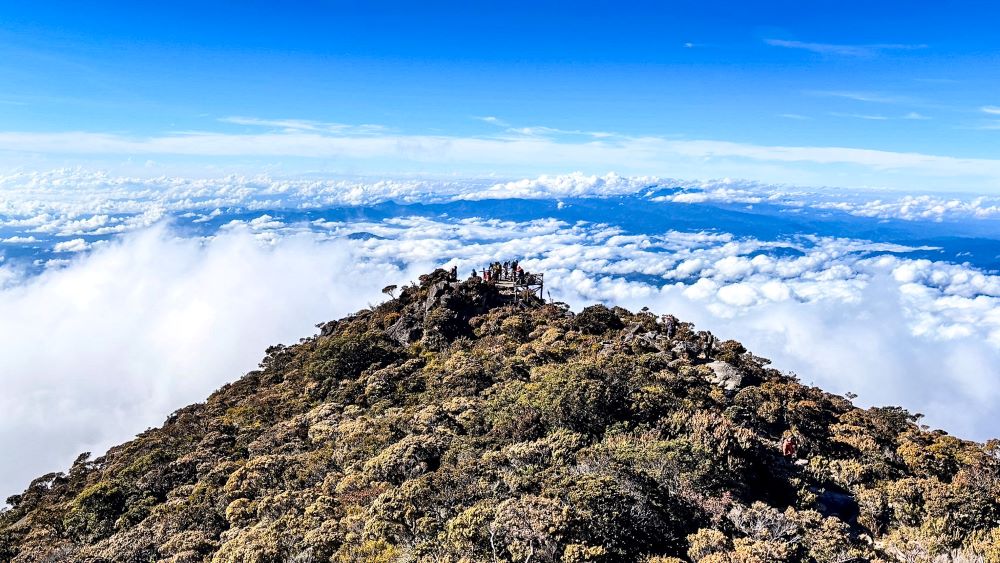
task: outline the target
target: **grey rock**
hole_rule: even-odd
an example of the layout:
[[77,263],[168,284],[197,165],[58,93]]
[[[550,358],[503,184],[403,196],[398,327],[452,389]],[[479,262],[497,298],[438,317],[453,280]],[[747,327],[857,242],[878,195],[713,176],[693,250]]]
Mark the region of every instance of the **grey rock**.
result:
[[408,315],[404,315],[385,331],[386,336],[405,346],[420,339],[423,335],[422,323],[414,317]]
[[697,356],[699,350],[696,344],[686,341],[680,341],[671,350],[675,355],[693,357]]
[[657,332],[651,331],[640,333],[641,328],[641,324],[634,324],[628,328],[623,338],[623,342],[627,344],[637,344],[647,351],[664,351],[664,346],[657,341],[659,336]]
[[843,520],[848,521],[857,516],[859,509],[857,501],[850,493],[830,490],[823,490],[818,496],[816,503],[816,509],[825,516],[835,516]]
[[320,328],[320,337],[326,337],[332,335],[338,325],[338,321],[330,321],[328,322],[319,324],[317,327]]
[[729,391],[734,391],[741,385],[743,378],[742,374],[733,366],[723,361],[714,361],[706,365],[711,369],[713,375],[709,379],[710,382],[723,388]]
[[446,281],[439,281],[431,286],[429,289],[427,298],[424,304],[424,310],[428,311],[437,305],[442,304],[446,301],[452,288],[450,283]]

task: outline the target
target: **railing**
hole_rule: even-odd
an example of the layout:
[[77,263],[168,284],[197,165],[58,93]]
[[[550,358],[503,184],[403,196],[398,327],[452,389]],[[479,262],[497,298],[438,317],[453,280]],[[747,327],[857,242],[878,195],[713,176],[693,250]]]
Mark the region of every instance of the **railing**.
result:
[[[487,282],[496,285],[500,294],[513,298],[516,302],[524,292],[529,291],[539,299],[544,299],[544,274],[538,273],[523,273],[519,275],[510,271],[502,272],[495,278],[491,276]],[[487,268],[480,271],[487,273],[491,270]]]

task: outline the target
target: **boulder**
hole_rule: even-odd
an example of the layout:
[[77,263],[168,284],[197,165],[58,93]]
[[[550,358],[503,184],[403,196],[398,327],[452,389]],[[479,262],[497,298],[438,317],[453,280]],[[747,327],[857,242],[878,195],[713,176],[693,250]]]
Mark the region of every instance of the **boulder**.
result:
[[428,311],[438,305],[446,305],[452,289],[452,285],[446,281],[439,281],[430,286],[424,306],[424,310]]
[[693,358],[697,356],[699,352],[698,346],[694,343],[686,341],[681,341],[676,343],[674,347],[671,350],[674,355],[680,357]]
[[404,315],[385,331],[386,336],[404,346],[406,346],[420,339],[423,335],[422,322],[413,316]]
[[743,376],[738,369],[726,362],[717,360],[705,365],[711,370],[712,374],[709,379],[710,382],[721,387],[729,391],[734,391],[742,384]]

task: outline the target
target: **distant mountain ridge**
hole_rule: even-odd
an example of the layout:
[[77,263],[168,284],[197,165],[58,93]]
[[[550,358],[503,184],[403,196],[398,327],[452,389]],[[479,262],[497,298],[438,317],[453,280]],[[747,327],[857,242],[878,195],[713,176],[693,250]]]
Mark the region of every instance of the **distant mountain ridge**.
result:
[[383,303],[321,326],[319,334],[291,346],[271,346],[257,370],[169,417],[161,428],[151,429],[97,459],[82,454],[68,471],[39,477],[0,514],[0,561],[247,563],[345,561],[598,561],[697,562],[1000,561],[1000,449],[997,442],[978,444],[919,427],[918,417],[896,407],[858,409],[847,399],[801,384],[732,340],[723,341],[671,316],[594,305],[574,314],[566,305],[529,298],[514,304],[481,280],[459,281],[438,269]]

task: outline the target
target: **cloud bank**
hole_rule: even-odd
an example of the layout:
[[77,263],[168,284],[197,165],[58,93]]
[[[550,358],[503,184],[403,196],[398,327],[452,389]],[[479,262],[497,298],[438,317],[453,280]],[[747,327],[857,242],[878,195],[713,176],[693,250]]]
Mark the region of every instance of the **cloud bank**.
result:
[[[377,300],[382,285],[412,277],[417,270],[401,270],[392,264],[358,262],[346,247],[293,237],[267,246],[246,230],[234,229],[207,242],[175,237],[163,226],[155,226],[73,261],[70,265],[0,291],[0,337],[5,343],[0,359],[4,391],[0,396],[0,443],[5,453],[0,464],[0,495],[4,498],[26,486],[29,479],[42,473],[65,468],[75,453],[88,450],[98,453],[148,427],[160,424],[168,413],[188,403],[203,400],[211,391],[254,367],[267,346],[278,342],[291,343],[313,331],[313,324],[344,315]],[[348,281],[360,275],[371,283],[358,287]]]
[[408,281],[435,266],[457,265],[463,273],[494,259],[520,255],[527,269],[546,272],[552,297],[581,306],[597,300],[676,314],[726,338],[734,338],[806,381],[835,392],[856,392],[862,404],[899,404],[927,415],[928,423],[980,440],[1000,434],[1000,278],[965,266],[907,258],[912,248],[846,239],[811,237],[772,241],[736,237],[723,232],[677,232],[629,234],[613,226],[543,217],[529,221],[403,217],[374,221],[289,222],[263,211],[251,219],[230,221],[210,237],[190,237],[160,222],[74,256],[68,264],[25,279],[0,266],[8,280],[0,292],[0,335],[7,351],[0,357],[5,393],[0,399],[0,444],[8,454],[0,464],[0,493],[16,493],[32,476],[66,467],[79,451],[99,451],[161,421],[176,408],[204,398],[210,391],[252,369],[268,344],[292,342],[311,333],[313,324],[349,313],[381,298],[381,286]]
[[[74,158],[146,159],[156,168],[155,158],[163,159],[162,167],[178,159],[190,164],[195,162],[232,165],[247,159],[272,166],[293,158],[317,161],[343,169],[397,172],[403,170],[470,175],[506,170],[521,174],[539,170],[583,170],[591,172],[613,168],[634,173],[704,178],[707,169],[714,175],[757,178],[763,181],[824,185],[830,177],[840,178],[843,184],[855,187],[873,186],[949,190],[959,189],[1000,190],[1000,159],[974,158],[840,146],[784,146],[734,142],[716,139],[682,139],[666,136],[630,136],[604,132],[565,131],[548,127],[513,128],[493,136],[454,136],[395,132],[370,125],[353,126],[304,120],[230,117],[225,122],[253,128],[243,132],[194,131],[142,136],[86,131],[52,132],[0,131],[0,154],[12,166],[29,161]],[[849,93],[826,93],[830,95],[861,95]]]
[[[602,175],[575,173],[511,180],[482,179],[462,180],[416,178],[376,178],[311,179],[229,175],[213,178],[163,176],[152,178],[114,176],[106,173],[75,169],[61,169],[43,172],[22,172],[0,175],[0,235],[4,244],[44,244],[56,237],[107,236],[145,228],[170,216],[190,217],[194,222],[208,222],[228,211],[311,210],[345,206],[356,207],[391,201],[402,203],[437,203],[463,200],[600,198],[647,195],[651,201],[693,204],[766,204],[793,210],[805,208],[836,211],[859,217],[916,221],[1000,220],[1000,196],[803,187],[727,179],[698,181],[651,176],[627,176],[611,172]],[[672,188],[660,195],[659,188]]]

